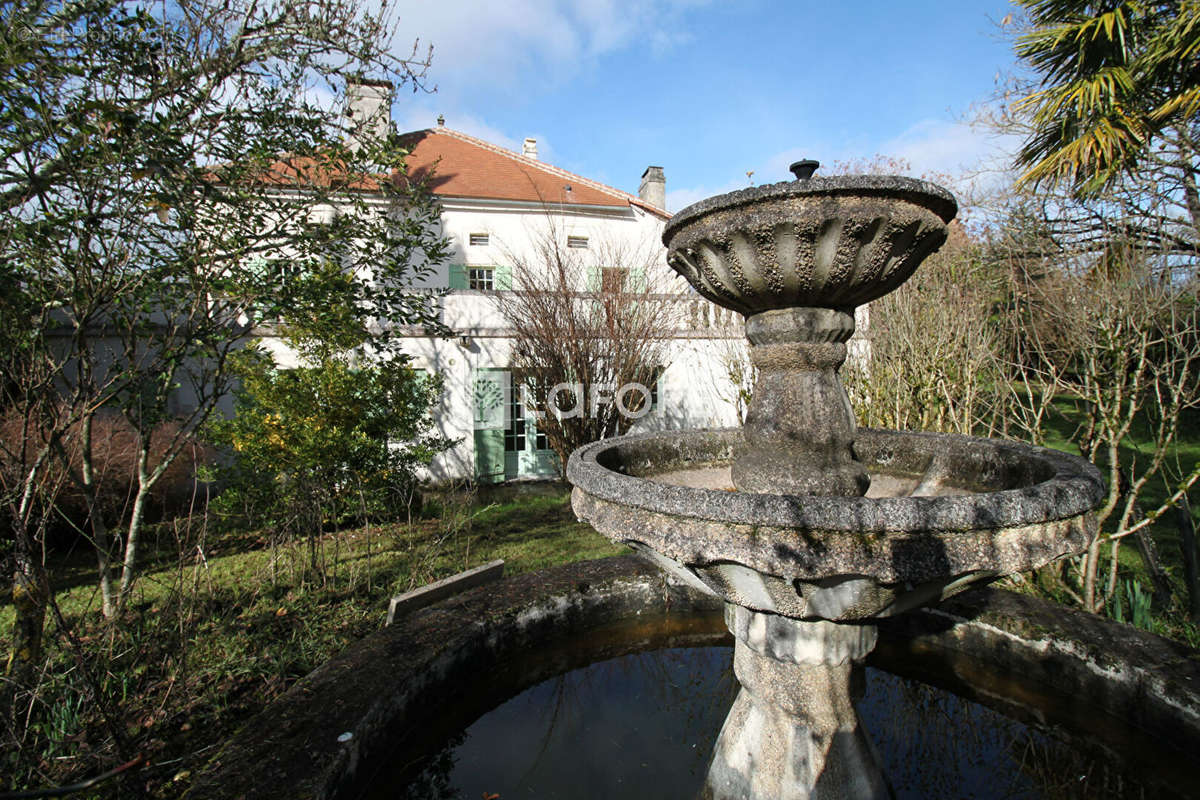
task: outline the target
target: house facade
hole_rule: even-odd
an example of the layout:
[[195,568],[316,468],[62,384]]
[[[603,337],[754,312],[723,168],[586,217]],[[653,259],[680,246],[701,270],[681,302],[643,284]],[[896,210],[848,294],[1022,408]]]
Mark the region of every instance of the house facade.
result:
[[[427,186],[439,203],[441,233],[451,243],[451,257],[423,278],[418,288],[440,295],[438,315],[452,336],[431,337],[422,329],[403,330],[402,348],[418,369],[438,374],[444,382],[443,398],[434,416],[440,433],[457,443],[434,460],[427,477],[436,481],[469,479],[484,482],[547,478],[559,475],[560,466],[538,425],[538,409],[528,408],[511,372],[514,339],[505,304],[526,285],[530,270],[547,269],[546,249],[552,247],[582,264],[579,293],[593,292],[610,281],[649,282],[658,296],[675,305],[673,323],[649,412],[637,420],[630,432],[739,425],[750,377],[741,316],[706,301],[667,266],[661,235],[669,215],[665,209],[665,178],[661,166],[646,167],[636,196],[564,170],[539,159],[535,140],[526,139],[519,153],[455,130],[439,118],[435,127],[403,134],[408,174]],[[366,135],[380,135],[390,119],[390,86],[370,84],[348,87],[347,113]],[[291,355],[275,341],[276,358],[286,365]],[[866,341],[852,342],[852,358],[861,357]],[[638,253],[631,263],[613,255]]]
[[[704,300],[667,267],[660,234],[666,221],[664,176],[660,167],[647,167],[636,196],[565,171],[538,159],[535,140],[526,140],[521,154],[440,125],[404,135],[409,174],[426,180],[440,203],[442,232],[451,242],[452,256],[427,279],[426,288],[447,290],[441,301],[440,319],[454,334],[449,339],[412,334],[403,345],[417,367],[441,374],[446,389],[436,417],[441,433],[458,443],[430,466],[434,480],[470,478],[485,482],[553,477],[559,474],[557,459],[538,428],[537,409],[527,408],[509,369],[514,341],[504,308],[507,296],[523,287],[523,270],[546,269],[547,246],[568,254],[584,266],[579,292],[592,290],[619,271],[653,273],[616,276],[621,279],[653,281],[680,306],[651,409],[632,430],[736,425],[738,387],[729,375],[729,365],[744,358],[742,318]],[[639,253],[635,266],[618,263],[613,253]]]

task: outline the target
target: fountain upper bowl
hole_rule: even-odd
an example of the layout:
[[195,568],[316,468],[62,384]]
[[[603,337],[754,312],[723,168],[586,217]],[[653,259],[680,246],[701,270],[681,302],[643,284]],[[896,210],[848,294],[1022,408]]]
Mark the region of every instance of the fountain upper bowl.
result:
[[772,309],[802,307],[849,309],[887,294],[906,280],[923,260],[946,241],[947,226],[957,213],[957,202],[947,190],[929,182],[898,176],[839,176],[776,183],[728,193],[693,204],[673,216],[664,229],[663,240],[668,250],[668,264],[706,298],[747,316]]

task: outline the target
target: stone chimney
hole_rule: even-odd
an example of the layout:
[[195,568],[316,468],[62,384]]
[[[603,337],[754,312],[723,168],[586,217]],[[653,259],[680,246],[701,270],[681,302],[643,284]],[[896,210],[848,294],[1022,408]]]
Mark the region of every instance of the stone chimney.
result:
[[525,138],[524,140],[522,153],[525,157],[537,160],[538,158],[536,138]]
[[385,139],[390,129],[391,121],[390,116],[392,99],[393,85],[390,81],[375,81],[363,79],[347,80],[346,101],[346,114],[350,122],[349,146],[355,151],[369,142],[378,142]]
[[638,193],[639,198],[648,204],[657,208],[665,210],[665,179],[663,168],[658,166],[649,166],[643,173]]

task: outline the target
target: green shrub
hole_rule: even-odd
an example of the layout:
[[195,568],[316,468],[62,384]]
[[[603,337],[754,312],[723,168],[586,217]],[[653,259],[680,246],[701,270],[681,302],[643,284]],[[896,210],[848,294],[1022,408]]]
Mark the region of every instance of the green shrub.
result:
[[213,504],[215,512],[281,533],[309,534],[353,520],[393,516],[410,507],[418,468],[452,443],[432,432],[431,410],[441,394],[439,379],[423,376],[401,359],[363,364],[346,355],[323,355],[311,365],[281,370],[261,348],[251,348],[238,354],[235,369],[242,383],[235,394],[235,415],[209,425],[211,439],[226,449],[229,461],[216,472],[225,488]]

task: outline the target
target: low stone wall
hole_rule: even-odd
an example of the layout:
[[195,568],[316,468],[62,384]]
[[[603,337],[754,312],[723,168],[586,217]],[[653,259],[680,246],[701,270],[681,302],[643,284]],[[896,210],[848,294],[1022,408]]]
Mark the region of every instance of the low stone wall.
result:
[[894,673],[928,682],[985,704],[1022,721],[1053,725],[1086,734],[1132,767],[1150,765],[1140,779],[1198,791],[1196,753],[1200,752],[1200,652],[1128,625],[1021,594],[980,587],[945,601],[939,606],[888,620],[880,629],[880,644],[867,662]]
[[[725,636],[718,600],[669,583],[659,571],[630,556],[573,564],[482,586],[419,611],[359,641],[302,680],[226,742],[185,795],[189,800],[293,800],[355,797],[386,763],[390,752],[404,739],[406,720],[418,727],[443,726],[447,735],[471,719],[451,720],[470,708],[479,683],[486,681],[488,697],[507,682],[517,690],[558,672],[648,647],[719,643]],[[529,674],[520,656],[534,650],[540,651],[536,673]],[[605,627],[646,619],[643,627],[624,625],[619,636],[605,636]],[[588,646],[572,646],[571,640],[588,637]],[[461,713],[447,713],[452,703]]]
[[[422,610],[358,642],[304,679],[240,730],[198,776],[186,797],[192,800],[352,798],[396,761],[394,756],[414,734],[426,741],[450,734],[486,710],[498,691],[514,693],[549,676],[599,660],[649,648],[715,644],[727,640],[717,600],[673,583],[632,556],[572,564],[482,586]],[[1200,745],[1200,653],[1141,631],[1013,593],[981,588],[886,624],[871,664],[923,679],[1034,721],[1080,723],[1114,749],[1145,747],[1179,749],[1180,770],[1189,770]]]

